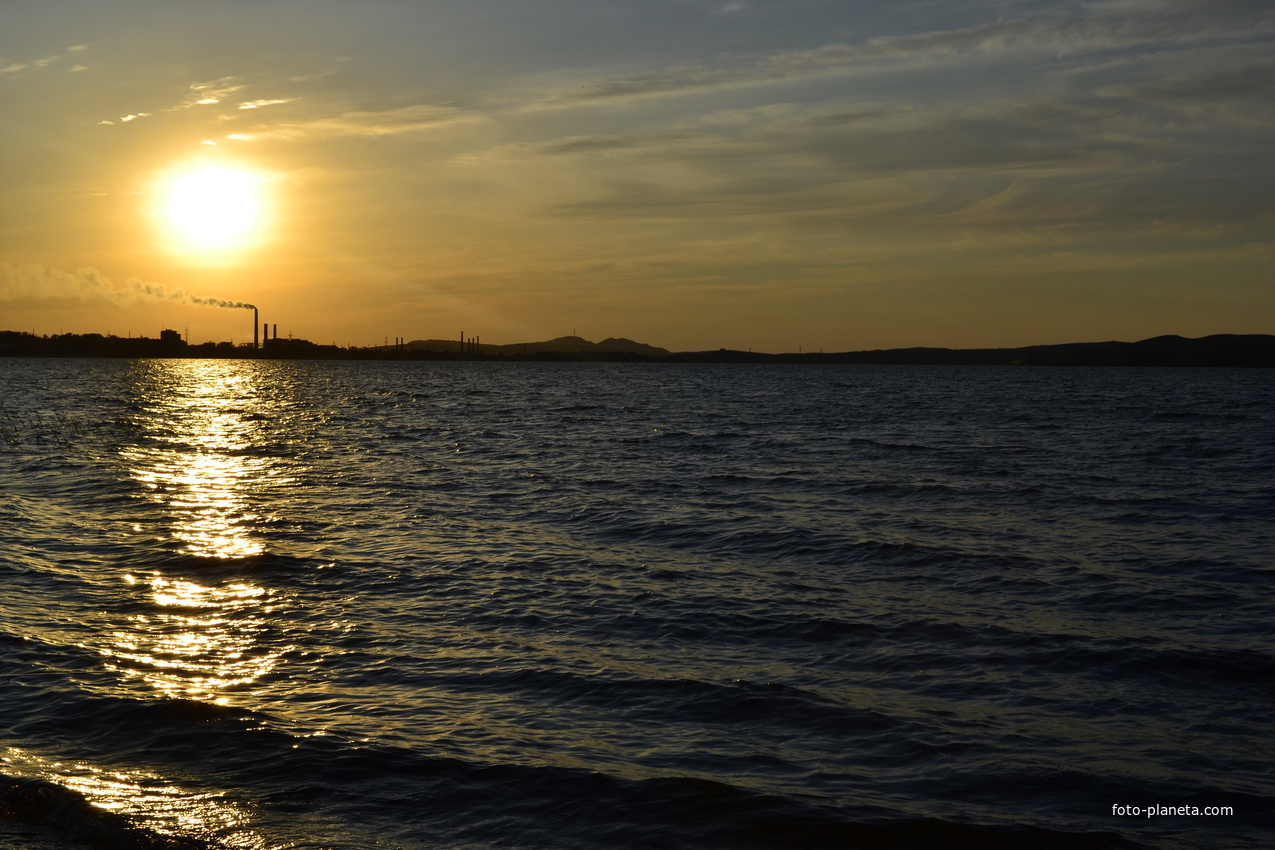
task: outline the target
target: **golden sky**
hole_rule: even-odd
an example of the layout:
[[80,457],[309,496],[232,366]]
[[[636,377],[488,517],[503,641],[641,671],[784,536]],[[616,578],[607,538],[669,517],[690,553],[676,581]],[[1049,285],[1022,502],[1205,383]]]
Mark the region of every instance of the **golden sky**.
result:
[[189,297],[253,303],[282,333],[338,345],[480,334],[485,344],[536,341],[576,332],[587,338],[626,337],[670,349],[841,350],[922,345],[969,347],[1275,331],[1275,7],[1264,1],[1122,0],[1047,3],[1011,0],[750,0],[437,0],[433,2],[51,0],[5,5],[0,20],[0,329],[157,335],[162,326],[189,331],[191,341],[251,338],[251,317]]

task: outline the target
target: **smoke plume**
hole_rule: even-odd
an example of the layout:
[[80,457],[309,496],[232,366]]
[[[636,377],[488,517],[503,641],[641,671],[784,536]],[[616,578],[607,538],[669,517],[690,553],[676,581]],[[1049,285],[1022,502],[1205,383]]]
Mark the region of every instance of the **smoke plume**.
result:
[[0,262],[0,301],[20,299],[54,299],[77,298],[81,300],[100,298],[121,306],[139,303],[169,303],[230,308],[256,309],[254,305],[243,302],[189,294],[182,289],[169,289],[161,284],[145,281],[132,276],[119,287],[96,269],[88,267],[78,269],[73,273],[33,264],[14,265],[7,262]]

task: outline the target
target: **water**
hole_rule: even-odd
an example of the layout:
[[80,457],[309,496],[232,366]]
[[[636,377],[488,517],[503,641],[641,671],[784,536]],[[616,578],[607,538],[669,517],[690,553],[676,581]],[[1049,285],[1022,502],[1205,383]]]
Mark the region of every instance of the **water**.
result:
[[[0,360],[0,847],[211,848],[809,848],[1052,847],[1259,848],[1273,843],[1275,459],[1275,374],[1265,370],[1208,370],[80,360]],[[1230,815],[1113,815],[1115,806],[1230,807]]]

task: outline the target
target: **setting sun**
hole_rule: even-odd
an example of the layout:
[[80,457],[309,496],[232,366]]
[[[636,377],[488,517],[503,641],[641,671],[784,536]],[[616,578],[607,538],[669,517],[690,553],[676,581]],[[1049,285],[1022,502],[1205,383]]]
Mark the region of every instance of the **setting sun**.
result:
[[0,0],[0,848],[373,848],[824,850],[939,847],[1274,848],[1275,532],[1275,0],[308,0]]
[[209,166],[205,166],[178,174],[167,181],[163,191],[159,211],[162,223],[183,249],[208,254],[237,251],[248,247],[260,240],[260,232],[264,222],[264,200],[261,190],[262,177],[247,170]]

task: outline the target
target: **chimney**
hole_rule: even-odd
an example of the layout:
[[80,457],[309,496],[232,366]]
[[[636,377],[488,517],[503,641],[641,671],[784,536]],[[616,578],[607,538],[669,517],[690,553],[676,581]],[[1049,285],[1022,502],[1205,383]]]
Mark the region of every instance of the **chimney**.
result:
[[258,309],[253,306],[254,314],[254,349],[259,349],[259,322]]

